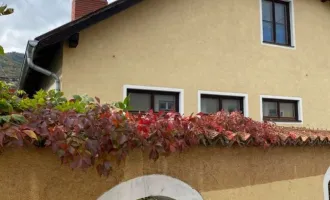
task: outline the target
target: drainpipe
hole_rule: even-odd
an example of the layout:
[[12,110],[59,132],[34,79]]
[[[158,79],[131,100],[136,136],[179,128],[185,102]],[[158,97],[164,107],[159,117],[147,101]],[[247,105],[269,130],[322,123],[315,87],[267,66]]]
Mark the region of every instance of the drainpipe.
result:
[[34,40],[29,40],[28,42],[27,57],[27,61],[28,67],[47,76],[48,76],[52,77],[55,81],[55,89],[56,91],[60,91],[60,79],[58,75],[39,66],[33,63],[33,60],[36,47],[38,43],[38,41]]

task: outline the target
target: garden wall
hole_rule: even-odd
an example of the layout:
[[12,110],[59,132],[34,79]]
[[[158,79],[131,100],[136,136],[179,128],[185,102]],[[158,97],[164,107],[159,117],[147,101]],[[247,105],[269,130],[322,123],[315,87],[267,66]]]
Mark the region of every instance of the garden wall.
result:
[[67,166],[61,166],[60,162],[50,150],[30,148],[18,149],[8,149],[0,155],[0,200],[14,199],[45,200],[50,199],[54,200],[77,199],[85,200],[96,199],[114,186],[124,181],[147,174],[164,174],[184,181],[200,192],[205,200],[232,199],[267,199],[271,200],[286,199],[312,199],[319,200],[323,199],[323,177],[330,163],[329,147],[281,147],[266,149],[249,147],[245,148],[237,147],[228,148],[218,147],[203,147],[199,146],[180,154],[176,153],[166,158],[162,157],[156,162],[150,161],[147,154],[136,151],[107,178],[97,176],[96,169],[90,169],[85,172],[78,170],[73,171]]

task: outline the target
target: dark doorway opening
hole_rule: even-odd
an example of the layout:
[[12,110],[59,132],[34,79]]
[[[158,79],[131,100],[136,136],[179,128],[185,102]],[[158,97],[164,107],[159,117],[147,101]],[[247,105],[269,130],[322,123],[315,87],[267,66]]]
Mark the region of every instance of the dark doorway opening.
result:
[[139,199],[137,200],[175,200],[175,199],[163,196],[150,196],[148,197],[147,197]]

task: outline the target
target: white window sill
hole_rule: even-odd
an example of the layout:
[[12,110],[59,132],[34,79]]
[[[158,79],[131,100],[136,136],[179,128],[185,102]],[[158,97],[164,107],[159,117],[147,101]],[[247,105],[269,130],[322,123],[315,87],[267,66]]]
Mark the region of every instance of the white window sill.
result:
[[301,122],[297,121],[299,122],[279,122],[269,121],[276,124],[277,125],[302,125],[303,124],[302,120]]
[[273,44],[269,43],[261,42],[261,44],[266,46],[277,47],[287,49],[294,50],[297,48],[294,46],[288,46]]

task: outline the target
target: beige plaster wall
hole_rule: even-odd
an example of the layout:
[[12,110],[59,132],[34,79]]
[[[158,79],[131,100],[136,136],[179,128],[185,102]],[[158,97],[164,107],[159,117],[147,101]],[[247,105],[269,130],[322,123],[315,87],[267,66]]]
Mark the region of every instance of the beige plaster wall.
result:
[[105,102],[123,100],[123,84],[179,88],[184,89],[184,114],[197,113],[197,90],[245,93],[249,96],[249,115],[256,120],[260,120],[260,95],[273,95],[280,96],[301,97],[303,101],[303,108],[304,126],[322,128],[329,128],[330,108],[327,104],[330,100],[330,85],[329,81],[330,73],[329,47],[330,41],[330,3],[322,3],[318,0],[294,0],[294,8],[296,49],[288,49],[263,45],[261,44],[260,21],[260,0],[211,0],[207,1],[193,0],[145,0],[145,1],[117,15],[81,32],[79,45],[75,50],[64,46],[63,63],[63,89],[67,96],[78,93],[101,97]]
[[243,195],[246,200],[267,199],[273,200],[286,199],[305,199],[322,200],[323,191],[322,178],[330,164],[329,147],[281,147],[269,149],[257,148],[236,148],[204,147],[200,146],[186,151],[180,154],[176,153],[166,158],[162,157],[156,162],[150,161],[147,154],[139,151],[133,152],[121,166],[117,166],[109,178],[100,178],[96,173],[96,169],[91,169],[84,172],[80,170],[72,170],[66,165],[61,166],[58,158],[50,150],[30,148],[20,149],[8,149],[0,155],[0,200],[9,200],[26,199],[33,200],[69,200],[74,199],[89,200],[96,199],[104,193],[119,183],[141,176],[149,174],[164,174],[182,180],[201,193],[205,200],[240,199]]
[[244,187],[240,188],[231,189],[216,191],[203,192],[202,195],[205,200],[222,200],[220,199],[237,200],[247,199],[256,200],[310,200],[323,200],[323,190],[320,184],[323,180],[323,176],[314,176],[311,177],[293,180],[287,181],[279,181],[271,183]]

